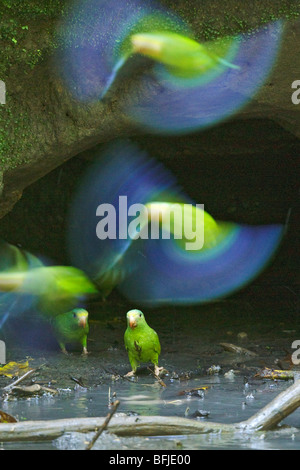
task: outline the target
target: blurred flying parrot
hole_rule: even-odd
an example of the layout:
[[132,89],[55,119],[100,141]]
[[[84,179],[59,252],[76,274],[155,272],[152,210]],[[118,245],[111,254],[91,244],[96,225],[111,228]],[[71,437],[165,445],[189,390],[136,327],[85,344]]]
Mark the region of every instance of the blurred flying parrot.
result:
[[183,134],[213,125],[235,114],[252,99],[264,82],[274,66],[283,32],[283,22],[276,21],[257,29],[229,37],[213,37],[209,40],[200,39],[182,17],[154,1],[138,0],[126,0],[126,9],[122,0],[89,1],[77,0],[65,18],[63,28],[59,27],[59,35],[63,30],[62,39],[63,47],[57,57],[64,82],[76,99],[87,102],[110,99],[108,93],[113,86],[122,88],[121,99],[117,100],[120,111],[136,124],[153,132],[168,134]]
[[[129,58],[136,54],[145,56],[164,66],[170,75],[169,78],[174,77],[182,79],[192,79],[199,78],[203,75],[212,70],[216,73],[221,73],[225,66],[234,69],[239,69],[240,67],[219,56],[219,54],[227,55],[229,50],[234,48],[234,39],[225,39],[207,43],[208,44],[201,44],[191,38],[175,32],[159,30],[147,32],[142,29],[146,22],[140,23],[134,28],[141,31],[137,33],[132,32],[125,40],[119,48],[120,54],[114,66],[111,74],[101,95],[101,99],[104,97],[114,82],[118,73]],[[187,83],[183,81],[182,84]]]
[[63,351],[65,352],[65,342],[79,341],[82,345],[84,354],[86,351],[86,337],[88,333],[87,311],[74,308],[87,296],[98,292],[95,286],[81,270],[70,266],[46,266],[41,260],[30,253],[17,247],[1,241],[0,248],[0,330],[10,316],[19,316],[26,311],[34,310],[51,324]]
[[127,312],[127,327],[124,336],[125,347],[127,351],[132,370],[125,375],[128,376],[133,376],[136,372],[137,368],[141,363],[152,362],[155,368],[155,375],[159,376],[159,375],[163,368],[158,367],[158,361],[161,350],[159,339],[157,334],[147,323],[144,315],[142,311],[135,309]]
[[217,55],[216,50],[224,52],[230,43],[229,41],[225,42],[217,41],[206,44],[201,44],[190,38],[174,32],[161,31],[146,33],[138,33],[131,36],[132,51],[146,56],[165,65],[172,74],[184,78],[189,78],[201,75],[219,64],[235,69],[239,69],[240,67],[230,63]]
[[131,301],[144,305],[156,306],[162,304],[195,304],[217,300],[242,288],[263,270],[274,254],[283,236],[283,225],[278,224],[257,226],[241,225],[235,222],[218,222],[199,205],[194,203],[177,184],[173,175],[160,164],[149,158],[135,145],[127,141],[121,141],[108,146],[99,160],[92,167],[83,180],[76,196],[70,216],[69,244],[72,264],[84,270],[97,285],[99,289],[108,293],[116,286]]

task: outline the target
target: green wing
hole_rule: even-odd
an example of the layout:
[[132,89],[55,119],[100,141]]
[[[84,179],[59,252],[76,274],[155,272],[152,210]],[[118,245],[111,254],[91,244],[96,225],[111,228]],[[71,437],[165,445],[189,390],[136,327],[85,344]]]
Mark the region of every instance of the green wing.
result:
[[84,296],[94,294],[98,292],[95,286],[88,278],[83,271],[71,266],[45,266],[40,260],[29,253],[18,248],[3,242],[0,246],[0,292],[12,292],[17,295],[28,294],[34,296],[35,302],[42,313],[49,315],[54,315],[65,312],[77,306],[79,300]]

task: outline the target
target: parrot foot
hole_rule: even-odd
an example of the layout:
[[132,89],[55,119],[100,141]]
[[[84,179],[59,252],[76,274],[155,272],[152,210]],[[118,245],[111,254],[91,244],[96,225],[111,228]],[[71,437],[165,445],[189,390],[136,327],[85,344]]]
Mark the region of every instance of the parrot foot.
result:
[[154,372],[156,376],[160,377],[160,375],[162,375],[167,372],[165,368],[164,370],[164,367],[160,367],[156,365],[155,366]]
[[131,370],[133,371],[129,371],[126,375],[125,373],[124,377],[134,377],[135,375],[135,371]]
[[62,349],[61,347],[61,351],[64,355],[68,356],[69,354],[65,347],[63,347]]
[[90,354],[85,346],[84,348],[83,346],[83,350],[81,355],[84,356],[86,356]]

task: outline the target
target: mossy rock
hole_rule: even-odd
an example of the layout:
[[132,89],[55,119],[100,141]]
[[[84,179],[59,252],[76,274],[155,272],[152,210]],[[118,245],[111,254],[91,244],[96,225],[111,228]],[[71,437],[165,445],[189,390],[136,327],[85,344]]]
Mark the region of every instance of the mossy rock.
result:
[[[0,217],[9,211],[20,197],[24,188],[80,152],[88,149],[99,143],[121,136],[130,136],[136,134],[137,130],[123,113],[120,106],[122,96],[126,96],[127,90],[126,83],[121,84],[107,104],[100,102],[90,105],[85,105],[75,101],[65,88],[57,71],[53,56],[64,38],[56,34],[57,26],[67,13],[73,2],[54,0],[41,1],[35,0],[2,0],[0,11],[2,25],[0,35],[2,54],[0,69],[0,79],[6,83],[6,105],[0,105],[0,165],[2,176],[0,187]],[[294,21],[300,11],[299,1],[282,1],[270,0],[262,2],[257,0],[247,4],[244,0],[212,1],[203,0],[200,8],[197,0],[172,2],[168,0],[163,0],[163,4],[174,9],[190,23],[199,40],[209,40],[221,36],[231,35],[252,30],[280,18],[289,19],[286,36],[286,45],[282,54],[282,65],[277,66],[272,77],[273,88],[266,85],[251,106],[243,110],[243,118],[249,112],[251,117],[272,117],[297,135],[300,135],[298,119],[290,118],[290,114],[296,113],[296,107],[291,105],[290,94],[290,83],[295,75],[298,57],[292,45],[296,43],[300,28],[294,31]]]

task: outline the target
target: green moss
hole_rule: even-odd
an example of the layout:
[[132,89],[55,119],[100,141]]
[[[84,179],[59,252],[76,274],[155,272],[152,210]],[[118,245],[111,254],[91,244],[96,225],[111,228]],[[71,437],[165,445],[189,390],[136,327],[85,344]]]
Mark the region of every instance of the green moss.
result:
[[3,6],[9,9],[17,10],[19,16],[26,15],[30,15],[28,16],[37,15],[39,16],[46,15],[47,17],[56,15],[58,10],[61,10],[63,7],[63,2],[59,0],[49,0],[45,1],[33,0],[2,0]]
[[253,0],[249,8],[249,3],[238,0],[206,0],[202,0],[201,7],[193,0],[187,1],[183,0],[176,3],[171,0],[162,0],[165,5],[174,10],[188,22],[196,33],[197,38],[202,41],[211,41],[223,37],[233,36],[241,33],[254,32],[271,22],[282,20],[289,20],[297,18],[300,16],[299,0]]
[[1,52],[0,73],[0,79],[6,83],[6,105],[0,105],[0,166],[3,171],[7,168],[11,169],[30,160],[31,149],[37,138],[32,131],[30,118],[22,100],[15,96],[16,89],[26,80],[30,81],[30,75],[37,64],[49,55],[56,46],[55,39],[55,26],[57,21],[64,13],[64,2],[57,0],[38,1],[34,0],[2,0],[0,7],[1,26],[0,31]]
[[[26,107],[27,103],[16,91],[26,80],[29,84],[37,65],[49,57],[61,42],[72,40],[78,32],[78,28],[81,24],[80,14],[68,32],[61,31],[57,35],[57,24],[59,20],[67,15],[74,0],[0,0],[0,16],[1,20],[0,35],[1,50],[0,73],[0,79],[5,81],[7,88],[7,103],[0,106],[0,168],[13,168],[29,160],[34,144],[39,137],[39,131],[32,129],[32,117]],[[236,0],[227,0],[225,7],[224,0],[202,0],[200,10],[198,0],[179,0],[178,3],[171,0],[161,0],[164,5],[174,10],[191,24],[192,29],[199,40],[212,40],[252,30],[280,18],[295,18],[299,16],[299,0],[267,0],[263,2],[259,0],[254,0],[250,15],[248,6]],[[242,4],[241,8],[235,7]]]
[[[5,80],[9,73],[11,68],[22,64],[22,72],[26,74],[30,72],[40,60],[48,54],[55,46],[55,30],[54,26],[57,19],[61,17],[64,13],[64,2],[57,0],[40,1],[34,0],[2,0],[0,7],[1,25],[0,33],[1,51],[0,78]],[[43,37],[39,39],[38,31],[42,25],[43,31]],[[47,22],[47,26],[43,23]]]
[[2,170],[12,169],[23,163],[29,162],[30,153],[30,149],[34,139],[30,125],[30,119],[27,113],[19,106],[9,107],[10,96],[7,96],[7,104],[1,106],[0,121],[0,165]]

